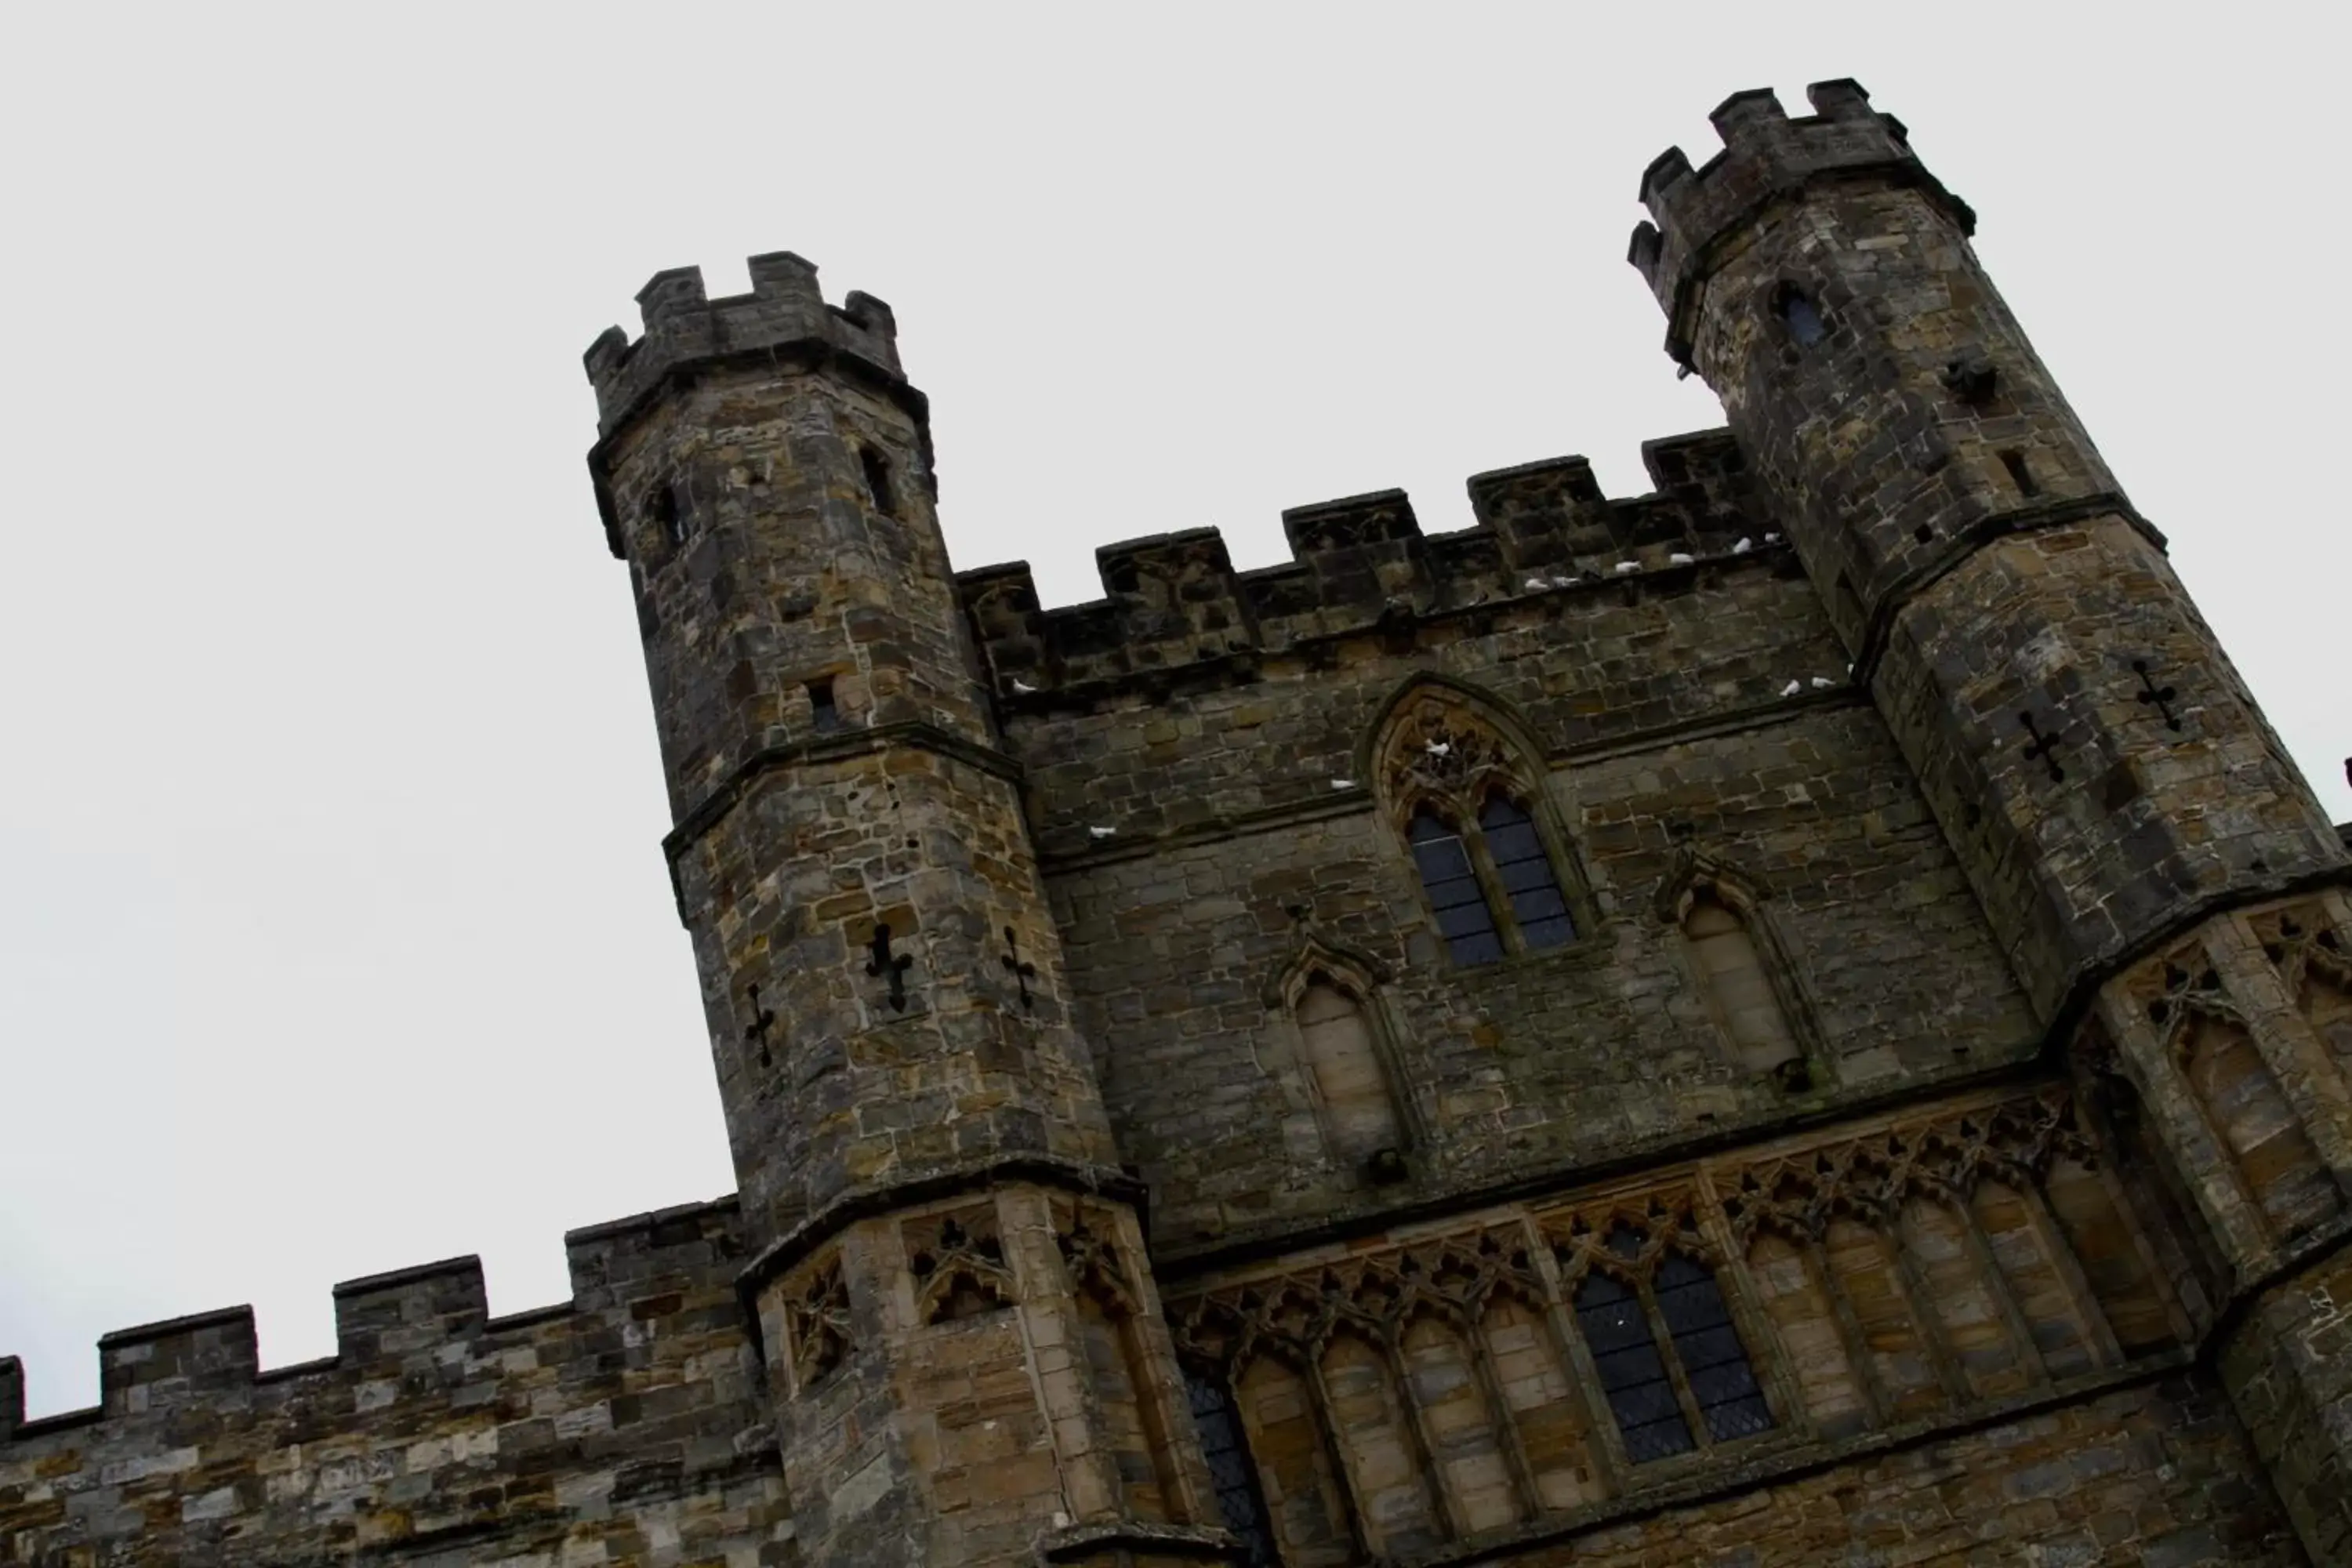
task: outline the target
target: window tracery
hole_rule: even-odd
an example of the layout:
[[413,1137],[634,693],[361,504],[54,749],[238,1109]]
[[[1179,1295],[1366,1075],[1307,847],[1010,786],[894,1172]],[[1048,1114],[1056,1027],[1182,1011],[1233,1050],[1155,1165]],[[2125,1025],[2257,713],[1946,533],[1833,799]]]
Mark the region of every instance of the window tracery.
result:
[[787,1303],[785,1310],[787,1339],[794,1388],[804,1394],[846,1359],[852,1332],[849,1302],[838,1253],[819,1261]]
[[1579,936],[1578,887],[1541,817],[1540,770],[1462,694],[1434,686],[1411,694],[1393,708],[1379,745],[1376,774],[1410,854],[1447,955],[1457,965],[1475,965],[1567,946]]
[[[1713,1450],[1843,1438],[1916,1420],[1956,1421],[2020,1390],[2114,1369],[2182,1342],[2189,1329],[2100,1145],[2078,1121],[2073,1094],[2054,1086],[1871,1123],[1796,1146],[1703,1160],[1694,1171],[1337,1259],[1260,1268],[1171,1304],[1173,1333],[1183,1360],[1221,1379],[1255,1468],[1269,1531],[1286,1563],[1337,1563],[1490,1534],[1678,1477]],[[1935,1268],[1912,1256],[1921,1225],[1934,1230]]]
[[2198,942],[2192,940],[2136,974],[2129,987],[2154,1030],[2160,1051],[2205,1113],[2209,1127],[2233,1166],[2273,1241],[2284,1241],[2307,1231],[2339,1212],[2342,1203],[2335,1182],[2267,1059],[2254,1030]]
[[1579,1326],[1630,1462],[1637,1465],[1768,1432],[1776,1425],[1722,1289],[1690,1194],[1654,1194],[1634,1214],[1616,1205],[1574,1215],[1552,1237],[1565,1279],[1570,1281]]
[[970,1319],[1013,1304],[1018,1293],[1003,1249],[994,1210],[982,1208],[965,1211],[911,1226],[908,1236],[909,1268],[915,1279],[918,1306],[927,1324]]

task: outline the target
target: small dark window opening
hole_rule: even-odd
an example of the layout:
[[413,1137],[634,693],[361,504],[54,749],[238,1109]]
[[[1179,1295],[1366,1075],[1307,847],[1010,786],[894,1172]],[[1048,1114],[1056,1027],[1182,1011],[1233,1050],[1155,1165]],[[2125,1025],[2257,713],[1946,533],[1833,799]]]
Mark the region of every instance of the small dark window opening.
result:
[[1792,284],[1782,284],[1777,291],[1776,308],[1794,342],[1802,348],[1819,343],[1826,335],[1826,326],[1817,308],[1805,292]]
[[1244,1427],[1223,1378],[1215,1373],[1188,1365],[1184,1370],[1190,1403],[1223,1524],[1244,1545],[1243,1562],[1249,1568],[1279,1568],[1280,1562],[1255,1462],[1249,1452]]
[[2002,449],[1998,455],[2021,497],[2031,498],[2039,494],[2039,488],[2029,468],[2022,453],[2016,449]]
[[1695,1445],[1638,1294],[1632,1287],[1604,1272],[1589,1273],[1576,1292],[1575,1315],[1631,1462],[1638,1464],[1695,1450]]
[[1498,961],[1505,952],[1495,921],[1461,834],[1425,809],[1413,816],[1408,834],[1415,863],[1453,962],[1466,965]]
[[859,452],[861,463],[872,502],[877,511],[885,516],[896,516],[891,486],[890,466],[887,458],[872,447],[861,447]]
[[819,733],[837,731],[841,726],[841,717],[835,700],[834,681],[830,677],[808,683],[806,689],[811,701],[814,727]]
[[1536,826],[1528,815],[1506,796],[1491,796],[1480,815],[1480,826],[1525,945],[1530,952],[1568,944],[1576,935],[1568,907]]
[[649,508],[652,518],[664,542],[674,549],[685,542],[685,520],[675,481],[665,481],[656,490],[650,500]]

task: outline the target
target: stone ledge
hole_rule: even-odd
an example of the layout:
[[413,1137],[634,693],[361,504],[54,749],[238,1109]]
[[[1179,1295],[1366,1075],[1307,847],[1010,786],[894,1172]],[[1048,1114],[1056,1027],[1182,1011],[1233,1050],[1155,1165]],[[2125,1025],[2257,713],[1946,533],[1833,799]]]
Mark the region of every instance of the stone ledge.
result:
[[1091,1166],[1043,1154],[1018,1154],[931,1170],[897,1181],[848,1190],[761,1249],[737,1273],[737,1289],[744,1309],[752,1343],[764,1359],[765,1346],[759,1331],[758,1294],[766,1286],[837,1235],[857,1222],[942,1198],[1000,1185],[1032,1184],[1124,1204],[1136,1211],[1139,1225],[1147,1221],[1148,1190],[1140,1180],[1124,1172]]

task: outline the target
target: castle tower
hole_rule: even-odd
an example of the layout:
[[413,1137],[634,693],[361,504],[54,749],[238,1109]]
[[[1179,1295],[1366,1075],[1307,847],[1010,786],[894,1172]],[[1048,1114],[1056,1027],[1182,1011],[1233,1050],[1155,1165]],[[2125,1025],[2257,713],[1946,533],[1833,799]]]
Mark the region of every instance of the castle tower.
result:
[[696,270],[662,272],[642,291],[643,338],[608,330],[585,355],[601,409],[591,468],[611,549],[630,566],[676,826],[667,841],[682,915],[692,933],[753,1258],[740,1284],[758,1317],[800,1550],[810,1563],[1222,1561],[1215,1503],[1145,1257],[1136,1184],[1122,1173],[1069,995],[1016,784],[984,706],[938,524],[925,401],[901,374],[888,308],[861,293],[827,307],[808,262],[781,253],[752,258],[749,296],[709,300]]
[[1913,155],[1904,127],[1848,80],[1811,87],[1812,117],[1791,121],[1769,90],[1734,95],[1713,114],[1727,151],[1697,170],[1675,149],[1651,164],[1640,191],[1655,221],[1636,228],[1631,255],[1668,313],[1668,352],[1712,385],[1876,705],[1906,756],[2053,1042],[2106,1088],[2120,1121],[2151,1139],[2193,1224],[2210,1235],[2203,1278],[2181,1287],[2227,1334],[2223,1372],[2265,1457],[2295,1456],[2280,1482],[2307,1542],[2331,1561],[2345,1525],[2323,1476],[2347,1476],[2352,1389],[2325,1373],[2324,1329],[2352,1270],[2335,1256],[2352,1218],[2352,1040],[2330,1040],[2320,997],[2352,941],[2345,848],[2169,567],[2159,533],[2134,510],[1970,249],[1973,214]]

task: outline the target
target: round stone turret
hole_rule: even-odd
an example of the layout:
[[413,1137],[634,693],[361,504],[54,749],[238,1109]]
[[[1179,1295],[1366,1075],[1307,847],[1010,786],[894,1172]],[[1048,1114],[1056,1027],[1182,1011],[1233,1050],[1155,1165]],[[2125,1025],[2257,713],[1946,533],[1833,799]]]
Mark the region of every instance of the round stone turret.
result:
[[[692,931],[752,1260],[740,1284],[760,1321],[801,1556],[811,1563],[1023,1561],[1066,1528],[1113,1552],[1133,1533],[1213,1545],[1214,1504],[1146,1261],[1135,1181],[1123,1173],[1082,1037],[1011,760],[999,750],[938,522],[925,399],[903,377],[889,310],[865,295],[827,307],[808,263],[784,253],[752,259],[751,295],[710,301],[694,270],[660,273],[643,291],[644,338],[606,331],[586,354],[602,416],[590,464],[610,544],[630,567],[676,825],[667,841],[682,916]],[[985,1458],[1009,1458],[981,1503],[968,1503],[955,1478]],[[1113,1333],[1119,1353],[1086,1371],[1066,1350],[1089,1331]],[[1108,1307],[1082,1323],[1079,1257]],[[1003,1400],[971,1402],[974,1384],[1011,1391]]]
[[1905,746],[2034,1000],[2054,1017],[2116,963],[2208,909],[2343,871],[2343,846],[2170,570],[2158,532],[2134,510],[1969,245],[1975,216],[1918,162],[1902,123],[1872,109],[1861,87],[1842,79],[1808,89],[1817,115],[1792,121],[1769,91],[1738,93],[1714,112],[1726,151],[1696,171],[1678,149],[1654,161],[1641,185],[1655,221],[1636,228],[1631,255],[1669,313],[1668,351],[1707,379],[1856,662]]

